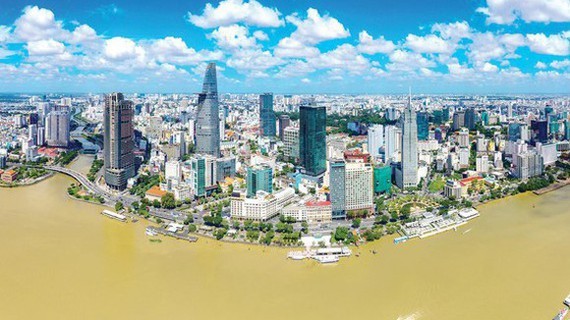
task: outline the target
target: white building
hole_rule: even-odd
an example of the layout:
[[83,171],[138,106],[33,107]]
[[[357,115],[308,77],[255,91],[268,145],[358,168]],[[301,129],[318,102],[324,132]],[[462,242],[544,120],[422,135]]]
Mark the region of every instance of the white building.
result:
[[373,167],[367,163],[361,163],[347,162],[345,168],[345,203],[347,211],[354,210],[360,210],[365,209],[370,211],[374,209],[373,184]]
[[489,165],[488,156],[486,155],[481,155],[476,158],[476,171],[480,173],[488,173],[489,171]]
[[283,208],[282,213],[283,216],[292,218],[298,221],[305,221],[309,223],[317,223],[332,222],[332,206],[330,201],[320,201],[313,199],[309,199],[307,200],[303,200],[297,203],[293,203]]
[[380,154],[380,150],[384,145],[384,129],[383,125],[372,125],[368,130],[368,151],[372,158],[378,157]]
[[295,190],[292,188],[286,188],[271,194],[264,191],[258,191],[255,198],[246,198],[246,192],[236,193],[240,196],[233,196],[231,202],[231,214],[232,218],[244,220],[266,221],[280,214],[282,209],[294,199],[295,195]]
[[458,143],[460,147],[469,147],[469,130],[466,128],[461,128],[459,133],[458,136]]

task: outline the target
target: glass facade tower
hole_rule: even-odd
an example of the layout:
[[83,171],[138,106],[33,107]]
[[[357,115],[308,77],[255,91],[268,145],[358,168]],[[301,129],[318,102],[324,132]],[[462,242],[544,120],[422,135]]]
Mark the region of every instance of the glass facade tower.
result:
[[326,171],[326,108],[322,106],[309,105],[300,107],[299,149],[301,164],[304,169],[304,173],[310,176],[316,176],[320,175]]

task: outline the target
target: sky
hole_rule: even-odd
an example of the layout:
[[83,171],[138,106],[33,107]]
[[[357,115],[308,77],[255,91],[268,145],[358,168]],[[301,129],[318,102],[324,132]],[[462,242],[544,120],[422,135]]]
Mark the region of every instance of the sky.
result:
[[19,0],[0,0],[0,92],[41,92],[98,93],[111,91],[169,93],[194,93],[200,91],[206,63],[217,62],[219,92],[252,93],[267,92],[301,94],[323,93],[336,94],[401,94],[411,88],[417,94],[516,94],[521,93],[570,94],[570,0],[355,0],[347,1],[325,0],[231,0],[215,1],[145,0],[103,1],[41,0],[31,3]]

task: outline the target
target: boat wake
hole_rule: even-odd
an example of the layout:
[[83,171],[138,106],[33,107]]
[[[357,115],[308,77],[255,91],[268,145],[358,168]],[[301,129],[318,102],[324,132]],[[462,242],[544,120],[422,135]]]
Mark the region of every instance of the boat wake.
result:
[[419,312],[415,312],[413,313],[408,315],[400,316],[396,319],[399,320],[415,320],[420,318],[421,317],[421,313]]
[[469,229],[465,231],[462,233],[465,234],[471,231],[473,229]]

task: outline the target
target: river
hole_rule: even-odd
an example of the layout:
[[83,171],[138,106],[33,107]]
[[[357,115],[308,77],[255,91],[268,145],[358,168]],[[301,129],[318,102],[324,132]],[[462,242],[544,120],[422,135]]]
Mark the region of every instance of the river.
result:
[[[287,261],[285,249],[222,243],[202,238],[196,244],[166,238],[160,243],[151,243],[144,232],[146,222],[124,224],[101,216],[102,207],[69,199],[65,189],[73,180],[58,173],[54,177],[33,186],[0,190],[0,319],[292,319],[351,319],[360,318],[383,319],[549,319],[562,307],[561,301],[570,291],[570,200],[568,187],[542,196],[525,194],[494,202],[480,207],[481,217],[460,228],[431,238],[394,245],[388,237],[356,249],[362,255],[343,260],[336,265],[323,266],[309,261]],[[85,170],[89,167],[90,159],[83,156],[71,166]]]

